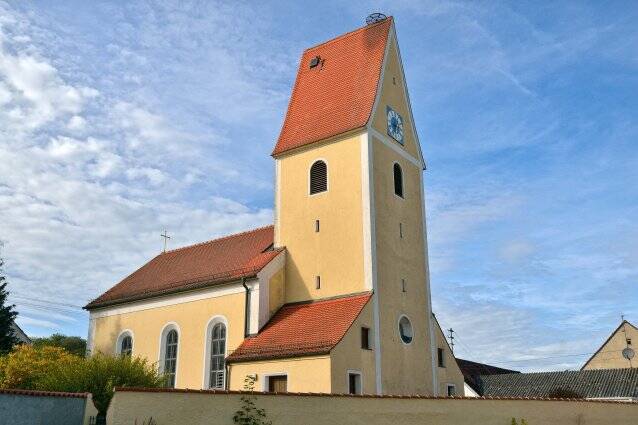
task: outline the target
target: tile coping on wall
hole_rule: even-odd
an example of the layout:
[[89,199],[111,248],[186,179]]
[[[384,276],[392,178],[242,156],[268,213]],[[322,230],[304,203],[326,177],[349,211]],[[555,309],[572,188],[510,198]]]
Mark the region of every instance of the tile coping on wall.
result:
[[351,394],[319,393],[302,393],[294,392],[278,393],[251,391],[219,390],[174,389],[168,388],[119,387],[115,387],[115,392],[134,392],[157,393],[171,393],[208,394],[212,395],[217,394],[255,395],[266,396],[292,396],[315,397],[343,397],[389,399],[415,399],[438,400],[465,400],[470,401],[474,400],[485,401],[493,400],[516,401],[561,401],[591,403],[603,403],[638,404],[638,402],[630,402],[619,400],[603,400],[581,399],[559,398],[525,397],[465,397],[455,396],[451,397],[435,396],[413,395],[397,395]]
[[39,396],[56,397],[79,398],[86,398],[92,395],[89,393],[81,393],[65,392],[43,391],[34,390],[12,389],[0,389],[0,394],[22,395],[27,396]]

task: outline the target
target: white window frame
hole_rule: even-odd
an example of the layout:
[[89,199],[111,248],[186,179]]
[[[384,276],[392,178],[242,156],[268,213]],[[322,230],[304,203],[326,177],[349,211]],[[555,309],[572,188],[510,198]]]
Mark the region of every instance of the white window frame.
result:
[[159,347],[158,360],[158,369],[160,373],[164,373],[165,358],[166,344],[166,337],[168,333],[172,330],[176,330],[178,337],[177,352],[175,372],[175,379],[174,388],[178,388],[179,366],[179,360],[181,352],[180,345],[182,341],[182,337],[181,332],[179,325],[175,322],[169,322],[165,324],[160,333]]
[[[397,161],[393,161],[392,170],[392,177],[393,179],[392,190],[395,197],[403,201],[405,201],[406,196],[405,179],[404,167],[398,162]],[[401,172],[401,187],[403,196],[396,195],[395,186],[394,171],[395,165],[398,165]]]
[[[324,158],[315,158],[310,164],[307,171],[307,193],[309,197],[313,197],[327,193],[330,189],[330,179],[329,177],[330,169],[328,161]],[[313,165],[321,160],[326,166],[326,190],[318,193],[311,194],[311,170]]]
[[[454,397],[457,396],[456,387],[456,385],[454,384],[447,383],[446,386],[446,396],[450,397]],[[454,395],[450,396],[449,393],[449,389],[452,388],[454,389]]]
[[[264,374],[262,376],[262,385],[261,383],[262,392],[268,392],[269,388],[269,379],[272,377],[283,376],[287,376],[287,380],[289,378],[289,374],[286,372],[272,372],[274,373],[270,373]],[[289,379],[287,383],[287,384],[291,383],[290,382]],[[289,389],[288,392],[290,392]]]
[[[402,344],[407,346],[412,344],[414,341],[416,332],[413,324],[411,319],[406,314],[402,314],[398,316],[397,325],[397,330],[399,338]],[[412,334],[413,332],[412,338],[410,342],[406,343],[401,336],[401,331],[400,324],[401,320],[404,316],[409,322],[412,329]]]
[[[219,323],[223,323],[226,329],[225,358],[228,354],[228,348],[229,330],[228,321],[226,317],[222,315],[215,315],[209,320],[205,329],[204,340],[204,359],[203,380],[202,389],[210,389],[210,366],[211,346],[210,342],[211,340],[213,327]],[[225,369],[224,374],[224,390],[226,386],[227,375]]]
[[134,346],[134,336],[132,330],[128,329],[125,329],[121,331],[116,340],[115,351],[116,355],[120,355],[121,353],[121,345],[123,340],[126,336],[130,336],[131,338],[131,355],[133,354]]
[[359,391],[358,393],[354,393],[355,395],[359,395],[363,394],[363,378],[362,374],[360,370],[356,370],[348,369],[346,372],[346,385],[347,393],[350,394],[350,386],[349,388],[350,382],[350,375],[358,375],[359,377]]

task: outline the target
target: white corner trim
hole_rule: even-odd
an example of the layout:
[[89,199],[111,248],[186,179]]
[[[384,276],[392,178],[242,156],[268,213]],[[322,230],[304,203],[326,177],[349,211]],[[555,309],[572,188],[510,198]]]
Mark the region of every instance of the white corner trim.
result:
[[421,162],[401,147],[388,136],[383,134],[370,125],[368,130],[372,135],[386,146],[391,149],[396,153],[406,160],[420,169],[424,168],[423,167]]
[[165,324],[162,329],[160,333],[159,343],[158,358],[158,369],[160,373],[164,373],[164,356],[166,345],[166,336],[170,330],[176,330],[178,335],[177,352],[176,360],[175,381],[174,387],[177,388],[178,386],[179,370],[179,361],[181,353],[180,345],[182,341],[182,336],[181,331],[179,326],[176,322],[170,321]]
[[123,329],[120,333],[116,339],[115,349],[114,351],[116,355],[122,354],[121,353],[121,343],[123,339],[126,335],[131,337],[132,345],[132,352],[134,349],[134,335],[132,330],[128,329]]
[[275,203],[274,226],[274,247],[281,247],[280,239],[281,203],[281,159],[275,159],[275,197],[274,201]]
[[[203,372],[202,389],[209,389],[210,385],[210,365],[211,345],[209,342],[211,338],[213,327],[218,323],[223,323],[226,329],[225,358],[228,354],[228,340],[229,332],[228,321],[226,317],[222,315],[215,315],[209,319],[205,328],[204,339],[204,365]],[[224,381],[226,381],[226,372],[224,372]]]
[[94,350],[95,330],[95,322],[96,318],[95,317],[94,312],[89,312],[89,323],[87,337],[87,344],[86,357],[92,356]]
[[228,295],[244,292],[244,289],[240,281],[208,288],[164,296],[154,299],[137,301],[110,307],[101,308],[91,311],[90,315],[94,318],[99,318],[129,313],[173,305],[180,304],[212,298],[222,297]]
[[363,225],[364,244],[363,242],[364,256],[364,276],[366,288],[373,291],[372,301],[373,305],[374,335],[375,369],[375,382],[377,394],[382,394],[381,355],[380,319],[377,280],[376,244],[374,186],[373,164],[374,166],[373,147],[368,133],[363,133],[360,140],[361,146],[362,197]]
[[429,326],[431,353],[431,364],[433,392],[433,396],[438,396],[438,370],[436,360],[436,350],[437,346],[433,318],[432,304],[430,283],[429,262],[429,256],[427,236],[426,215],[426,207],[423,175],[422,172],[419,180],[422,199],[422,223],[423,231],[424,255],[425,276],[426,306],[426,310]]

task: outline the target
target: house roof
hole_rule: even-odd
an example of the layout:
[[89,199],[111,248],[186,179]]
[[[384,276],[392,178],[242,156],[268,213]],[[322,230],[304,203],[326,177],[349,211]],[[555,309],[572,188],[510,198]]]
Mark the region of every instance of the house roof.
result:
[[252,230],[165,252],[157,256],[87,305],[85,309],[90,309],[125,302],[219,284],[246,277],[253,277],[275,257],[283,249],[272,249],[273,241],[273,225]]
[[226,358],[228,362],[252,361],[265,359],[327,354],[338,344],[371,297],[370,293],[355,295],[323,300],[289,304],[283,305],[258,334],[245,339],[241,345]]
[[[379,85],[386,45],[392,22],[392,16],[383,21],[363,27],[306,50],[302,56],[287,112],[273,155],[276,156],[290,150],[366,126],[370,118]],[[319,56],[319,65],[310,69],[310,60]]]
[[547,397],[556,389],[570,390],[585,398],[638,398],[638,369],[634,368],[626,369],[607,369],[572,371],[505,374],[481,376],[483,396],[504,397]]
[[481,394],[481,384],[480,375],[489,375],[506,374],[519,373],[521,372],[497,367],[486,364],[471,361],[458,358],[455,359],[464,377],[464,381],[475,391],[479,394]]
[[637,330],[638,330],[638,328],[628,321],[626,320],[622,320],[620,324],[609,336],[592,356],[585,362],[581,368],[581,370],[585,370],[584,369],[591,361],[603,348],[611,339],[624,325],[628,325],[632,327]]

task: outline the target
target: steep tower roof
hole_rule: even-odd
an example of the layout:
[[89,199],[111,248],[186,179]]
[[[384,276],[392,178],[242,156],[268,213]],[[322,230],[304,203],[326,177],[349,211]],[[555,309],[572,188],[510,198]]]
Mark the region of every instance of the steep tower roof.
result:
[[273,152],[273,156],[334,136],[366,126],[370,118],[379,85],[386,46],[392,23],[392,16],[382,21],[363,27],[306,50],[302,56],[284,123],[277,143]]

